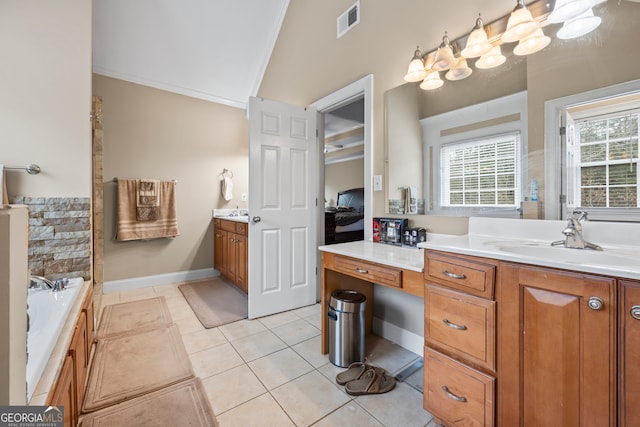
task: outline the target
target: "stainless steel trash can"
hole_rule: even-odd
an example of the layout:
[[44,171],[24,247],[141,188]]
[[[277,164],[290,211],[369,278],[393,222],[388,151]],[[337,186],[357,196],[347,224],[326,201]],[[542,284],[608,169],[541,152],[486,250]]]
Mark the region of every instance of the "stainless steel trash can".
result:
[[347,367],[352,363],[358,361],[364,361],[365,352],[364,333],[364,316],[366,304],[366,297],[361,293],[351,290],[337,290],[332,292],[329,304],[328,314],[329,328],[329,356],[330,362],[339,367]]

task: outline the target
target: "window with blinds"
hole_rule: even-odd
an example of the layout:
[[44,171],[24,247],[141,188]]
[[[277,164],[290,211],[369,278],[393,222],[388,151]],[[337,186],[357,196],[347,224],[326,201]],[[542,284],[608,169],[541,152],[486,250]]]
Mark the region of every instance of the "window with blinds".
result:
[[521,141],[520,132],[512,132],[468,141],[447,144],[441,145],[441,181],[440,202],[442,207],[519,207],[521,199],[522,186],[521,181]]
[[586,208],[639,208],[638,199],[638,146],[640,109],[635,111],[588,118],[575,123],[574,139],[575,143],[569,146],[574,152],[568,154],[575,160],[570,181],[574,183],[572,196],[575,206]]

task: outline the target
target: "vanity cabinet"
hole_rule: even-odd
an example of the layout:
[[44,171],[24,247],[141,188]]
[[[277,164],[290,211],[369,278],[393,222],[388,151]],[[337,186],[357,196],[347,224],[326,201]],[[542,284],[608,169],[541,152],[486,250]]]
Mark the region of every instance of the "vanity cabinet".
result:
[[64,426],[73,426],[77,425],[83,401],[95,329],[93,314],[93,299],[92,292],[88,292],[82,304],[81,310],[75,323],[75,327],[68,350],[59,374],[49,394],[46,405],[64,405]]
[[640,425],[640,377],[640,281],[619,280],[619,373],[618,377],[619,385],[619,424],[623,426],[636,426]]
[[246,293],[247,291],[248,261],[248,253],[247,234],[248,228],[246,223],[214,218],[214,268],[218,270],[222,276],[228,279]]
[[495,261],[460,255],[444,254],[426,250],[424,276],[425,283],[424,372],[424,408],[435,416],[438,423],[445,425],[464,425],[493,426],[495,417],[496,351],[496,304],[493,300],[497,265]]
[[616,392],[616,279],[598,276],[501,262],[497,294],[499,333],[499,367],[498,423],[505,426],[516,425],[614,426],[616,418],[615,404]]

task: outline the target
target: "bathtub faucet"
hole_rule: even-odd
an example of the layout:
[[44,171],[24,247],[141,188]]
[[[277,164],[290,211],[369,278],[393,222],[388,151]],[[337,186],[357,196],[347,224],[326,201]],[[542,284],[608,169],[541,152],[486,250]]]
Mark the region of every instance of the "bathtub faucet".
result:
[[30,279],[29,288],[31,289],[38,288],[36,289],[53,290],[54,288],[54,282],[41,276],[31,276]]

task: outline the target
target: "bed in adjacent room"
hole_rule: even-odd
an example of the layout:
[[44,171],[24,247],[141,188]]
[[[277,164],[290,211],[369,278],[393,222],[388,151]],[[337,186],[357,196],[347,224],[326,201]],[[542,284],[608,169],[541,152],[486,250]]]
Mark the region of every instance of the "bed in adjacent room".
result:
[[325,244],[330,244],[361,240],[364,240],[364,188],[355,188],[339,192],[336,201],[336,207],[325,207]]

